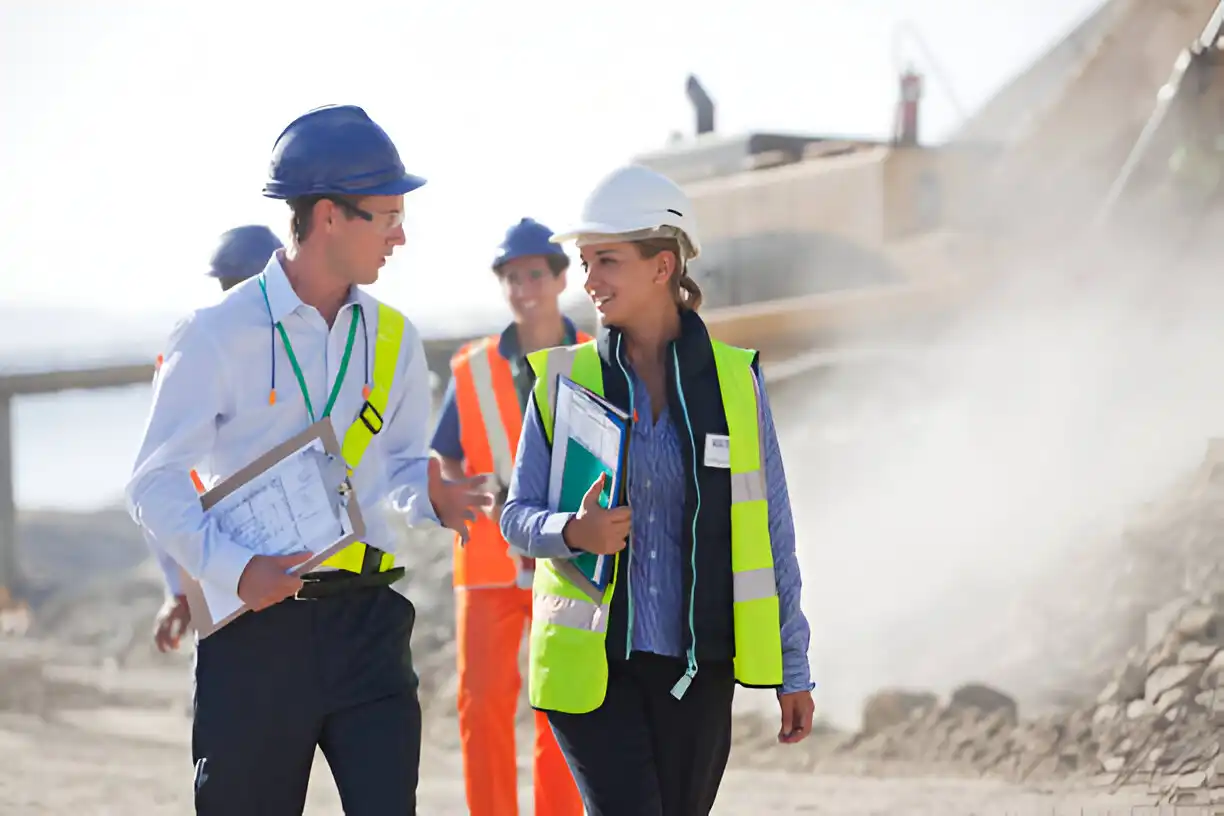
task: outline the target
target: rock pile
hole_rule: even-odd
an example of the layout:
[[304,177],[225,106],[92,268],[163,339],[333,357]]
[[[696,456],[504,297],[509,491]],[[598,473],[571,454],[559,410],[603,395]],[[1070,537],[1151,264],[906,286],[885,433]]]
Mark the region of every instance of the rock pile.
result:
[[1142,781],[1171,804],[1224,803],[1224,655],[1224,592],[1201,597],[1177,613],[1167,631],[1146,652],[1135,649],[1117,669],[1094,703],[1068,712],[1030,720],[1019,720],[1016,705],[1007,695],[978,684],[959,688],[944,706],[934,701],[932,695],[902,690],[879,692],[865,705],[862,731],[839,745],[835,753],[867,759],[956,764],[1019,781],[1071,777],[1114,788]]
[[1148,620],[1151,613],[1205,591],[1224,571],[1224,440],[1212,440],[1201,464],[1132,516],[1118,538],[1085,541],[1065,553],[1048,575],[1039,575],[1016,603],[1016,620],[1006,649],[1007,659],[990,667],[990,675],[1015,689],[1026,706],[1054,710],[1091,701],[1132,648],[1145,648],[1149,641]]
[[1013,700],[986,686],[961,687],[943,704],[931,693],[900,689],[883,690],[866,700],[860,732],[838,743],[832,754],[864,760],[950,763],[969,770],[1023,780],[1076,778],[1112,788],[1143,782],[1170,804],[1224,803],[1224,533],[1224,442],[1212,441],[1201,468],[1172,487],[1166,496],[1150,505],[1127,527],[1120,546],[1087,548],[1063,566],[1082,577],[1082,592],[1048,593],[1031,613],[1046,620],[1045,654],[1035,650],[1016,666],[1029,672],[1016,682],[1026,684],[1035,673],[1048,672],[1054,679],[1043,702],[1048,709],[1057,691],[1061,705],[1050,713],[1021,719]]

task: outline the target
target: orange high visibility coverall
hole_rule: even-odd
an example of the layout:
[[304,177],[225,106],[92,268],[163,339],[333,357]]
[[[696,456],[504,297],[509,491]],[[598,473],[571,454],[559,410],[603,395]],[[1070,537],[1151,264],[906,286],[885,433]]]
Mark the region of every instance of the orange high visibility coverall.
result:
[[[521,640],[530,622],[532,598],[528,582],[519,587],[520,570],[530,578],[531,560],[512,555],[494,520],[480,514],[469,526],[470,538],[466,546],[454,543],[454,586],[456,590],[458,657],[458,713],[468,806],[472,816],[514,816],[518,813],[515,721],[522,681],[518,661]],[[451,361],[466,475],[494,474],[508,486],[524,415],[509,362],[498,352],[498,335],[466,344]],[[535,816],[583,816],[582,800],[544,714],[536,711],[533,774]]]

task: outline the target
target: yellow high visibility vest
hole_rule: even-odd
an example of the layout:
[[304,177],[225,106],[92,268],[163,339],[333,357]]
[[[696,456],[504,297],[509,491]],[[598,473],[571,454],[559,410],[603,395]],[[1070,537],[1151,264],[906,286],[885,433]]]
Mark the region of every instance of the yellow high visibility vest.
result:
[[[779,607],[770,537],[757,380],[751,366],[756,352],[711,341],[730,439],[731,487],[731,554],[733,578],[734,674],[740,685],[776,688],[782,684],[782,651]],[[574,568],[562,559],[539,559],[533,583],[533,612],[529,644],[529,703],[539,709],[578,714],[596,710],[604,700],[608,679],[606,632],[617,573],[600,597],[592,597],[566,576]],[[594,341],[538,351],[527,357],[537,375],[534,396],[547,439],[551,441],[558,375],[562,375],[602,396],[604,392],[601,362]],[[619,553],[614,569],[619,569]]]
[[[379,302],[377,330],[370,392],[356,419],[346,432],[341,445],[341,452],[350,473],[357,468],[374,436],[381,431],[391,389],[394,381],[401,349],[405,323],[404,315],[391,307]],[[327,566],[362,574],[368,546],[363,542],[355,542],[321,563]],[[386,572],[394,567],[394,555],[383,552],[375,571]]]

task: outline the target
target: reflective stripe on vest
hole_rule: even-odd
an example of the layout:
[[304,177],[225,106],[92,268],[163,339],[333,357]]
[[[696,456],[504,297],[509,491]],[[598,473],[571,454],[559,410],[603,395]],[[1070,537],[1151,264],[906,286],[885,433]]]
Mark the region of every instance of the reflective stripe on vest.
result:
[[[509,483],[522,423],[522,411],[509,362],[498,351],[499,336],[492,336],[469,344],[457,353],[452,362],[461,447],[464,453],[464,469],[468,476],[493,473],[504,487]],[[481,514],[468,524],[469,540],[466,545],[461,544],[457,535],[453,546],[454,568],[453,585],[470,589],[512,586],[516,583],[518,566],[496,524],[485,515]]]
[[[712,341],[730,440],[732,498],[731,515],[735,678],[741,685],[775,687],[782,684],[782,653],[779,609],[769,532],[768,507],[763,467],[760,398],[751,364],[756,353]],[[600,599],[588,598],[549,558],[538,562],[533,589],[533,621],[530,640],[529,699],[533,707],[567,713],[587,713],[602,705],[607,683],[606,625],[615,586],[615,578]],[[551,441],[557,377],[563,375],[599,394],[603,394],[602,368],[594,342],[547,350],[528,356],[538,378],[534,392],[538,411],[547,438]]]
[[755,352],[730,346],[714,341],[712,345],[730,440],[731,486],[731,552],[733,583],[734,675],[739,683],[750,686],[780,686],[782,682],[782,653],[779,604],[769,528],[769,515],[764,464],[763,426],[758,380],[751,367]]
[[494,336],[471,344],[460,353],[452,367],[455,378],[455,393],[460,425],[460,439],[465,459],[473,473],[494,473],[503,486],[509,484],[522,423],[522,412],[509,362],[496,350],[500,337]]
[[[358,467],[375,435],[381,431],[399,360],[405,324],[405,320],[401,312],[379,302],[376,339],[370,392],[357,417],[345,434],[341,447],[342,456],[347,464],[350,475]],[[367,551],[365,542],[355,542],[324,561],[323,565],[358,573],[362,573]],[[383,552],[376,571],[383,572],[394,567],[394,556]]]

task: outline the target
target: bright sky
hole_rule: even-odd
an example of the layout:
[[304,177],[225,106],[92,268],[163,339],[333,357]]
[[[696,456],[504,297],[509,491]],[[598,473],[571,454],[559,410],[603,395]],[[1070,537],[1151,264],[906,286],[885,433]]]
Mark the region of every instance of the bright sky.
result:
[[[557,228],[575,215],[586,192],[599,177],[639,152],[662,146],[672,130],[691,131],[691,115],[683,90],[686,73],[696,72],[718,104],[717,127],[727,133],[755,129],[881,136],[890,129],[898,69],[893,31],[905,20],[917,28],[950,78],[960,101],[973,109],[1102,0],[761,0],[723,4],[694,0],[624,0],[612,5],[553,0],[352,3],[348,12],[331,0],[176,2],[161,0],[6,0],[0,7],[0,87],[4,104],[3,131],[0,305],[68,305],[127,312],[184,312],[216,294],[201,274],[217,235],[235,225],[262,221],[284,236],[288,210],[260,195],[273,142],[291,118],[322,103],[358,103],[391,134],[408,169],[431,182],[407,198],[407,239],[372,290],[427,326],[500,305],[487,267],[505,228],[527,214]],[[929,71],[923,138],[937,141],[959,123],[949,98]],[[901,52],[924,68],[921,53],[910,46]]]

